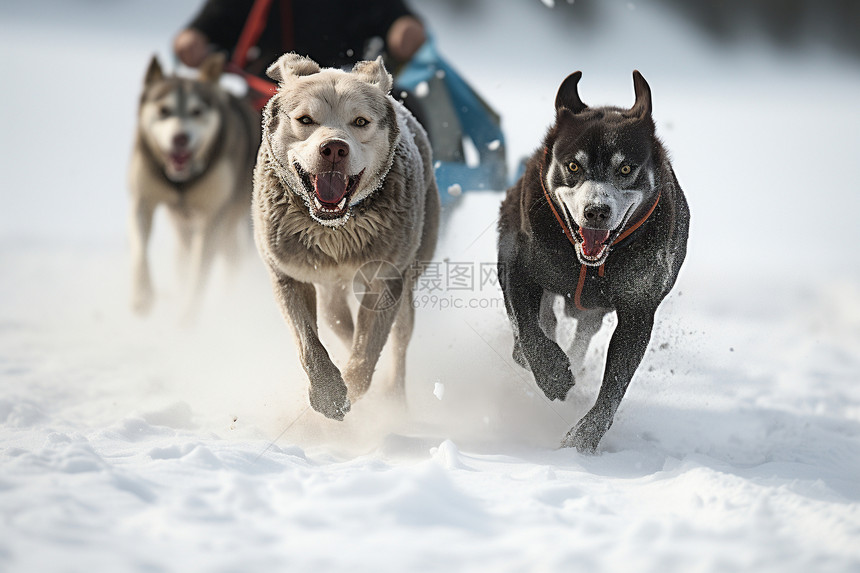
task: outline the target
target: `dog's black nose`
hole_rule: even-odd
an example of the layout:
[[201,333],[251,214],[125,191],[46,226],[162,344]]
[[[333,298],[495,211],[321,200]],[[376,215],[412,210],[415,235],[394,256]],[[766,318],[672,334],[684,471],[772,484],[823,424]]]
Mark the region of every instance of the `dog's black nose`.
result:
[[173,145],[176,147],[182,148],[187,146],[189,142],[189,135],[183,132],[178,134],[174,135],[173,140]]
[[604,223],[609,217],[611,213],[610,206],[596,204],[587,206],[584,211],[584,215],[587,221],[591,223],[600,224]]
[[349,155],[349,146],[345,141],[337,140],[332,140],[322,144],[320,148],[320,154],[325,158],[333,163],[337,163]]

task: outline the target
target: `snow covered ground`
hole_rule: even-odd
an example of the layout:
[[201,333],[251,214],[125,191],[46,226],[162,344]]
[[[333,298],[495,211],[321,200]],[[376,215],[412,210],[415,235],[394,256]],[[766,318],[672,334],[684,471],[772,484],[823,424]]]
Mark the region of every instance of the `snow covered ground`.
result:
[[689,255],[678,286],[662,307],[649,351],[596,457],[557,448],[560,438],[591,405],[599,385],[602,351],[592,347],[587,370],[565,403],[549,403],[509,357],[511,339],[497,289],[479,280],[482,266],[495,260],[495,217],[501,193],[466,193],[448,223],[437,257],[477,274],[472,290],[417,293],[420,307],[408,367],[408,413],[401,412],[374,390],[339,424],[307,409],[305,377],[253,251],[238,276],[216,275],[199,325],[188,330],[178,327],[170,234],[161,218],[153,246],[160,303],[153,317],[139,321],[128,311],[125,174],[139,84],[151,52],[167,53],[169,39],[198,2],[44,1],[1,4],[0,269],[0,572],[323,571],[860,571],[860,232],[855,158],[860,147],[860,65],[811,42],[798,51],[774,51],[753,35],[731,48],[714,46],[660,8],[647,3],[598,3],[603,28],[571,27],[544,2],[495,3],[457,16],[445,3],[420,3],[442,50],[502,114],[512,162],[535,148],[552,118],[554,91],[569,71],[584,70],[581,93],[586,103],[632,103],[631,69],[639,68],[652,86],[656,119],[694,213]]

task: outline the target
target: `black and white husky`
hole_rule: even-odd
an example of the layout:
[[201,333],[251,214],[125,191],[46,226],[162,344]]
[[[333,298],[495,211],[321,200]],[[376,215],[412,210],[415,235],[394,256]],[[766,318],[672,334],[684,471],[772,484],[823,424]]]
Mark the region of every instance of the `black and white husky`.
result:
[[[588,107],[578,96],[577,85],[582,73],[570,74],[560,86],[555,102],[556,122],[549,131],[541,148],[530,158],[524,175],[508,192],[501,206],[498,262],[500,281],[515,336],[513,359],[531,371],[547,398],[563,400],[574,383],[573,369],[580,369],[589,343],[607,313],[617,312],[617,325],[608,347],[602,384],[595,405],[563,440],[563,445],[592,453],[611,425],[620,402],[646,350],[654,322],[655,310],[674,284],[685,256],[689,222],[689,209],[666,152],[655,134],[650,88],[638,70],[633,73],[636,100],[632,108]],[[575,340],[567,353],[555,342],[556,319],[550,307],[558,295],[564,298],[566,315],[576,318]]]
[[186,297],[185,313],[193,315],[213,257],[220,252],[234,259],[238,254],[238,231],[243,226],[249,228],[254,159],[259,145],[261,130],[259,116],[247,102],[232,95],[218,85],[224,64],[223,55],[212,55],[201,66],[199,80],[165,75],[157,59],[153,57],[147,70],[139,106],[137,131],[129,172],[131,199],[130,236],[133,262],[132,308],[142,314],[149,311],[154,301],[147,251],[154,211],[160,204],[167,207],[178,233],[182,269],[190,274]]

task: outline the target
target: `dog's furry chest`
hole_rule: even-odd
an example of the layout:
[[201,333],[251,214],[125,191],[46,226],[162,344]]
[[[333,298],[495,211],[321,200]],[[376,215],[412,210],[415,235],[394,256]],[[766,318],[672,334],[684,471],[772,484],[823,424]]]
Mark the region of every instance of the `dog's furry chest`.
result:
[[653,302],[661,300],[671,285],[669,280],[670,270],[665,261],[644,253],[638,253],[633,256],[622,256],[615,252],[602,268],[582,265],[569,245],[561,245],[566,252],[561,256],[550,256],[546,249],[538,247],[526,249],[524,258],[529,259],[528,268],[533,280],[546,290],[572,300],[576,297],[583,308],[612,310],[622,306],[651,306]]
[[132,159],[131,168],[131,187],[134,194],[150,202],[164,205],[177,215],[188,218],[199,216],[208,216],[237,194],[237,166],[229,161],[222,159],[207,167],[206,172],[190,185],[175,184],[166,179],[160,171],[160,166],[152,162],[149,155],[137,150]]
[[354,216],[341,227],[327,227],[319,224],[311,219],[304,204],[293,197],[271,210],[268,243],[283,270],[294,276],[332,273],[338,275],[343,272],[352,273],[364,261],[375,256],[384,259],[384,249],[380,248],[380,243],[384,243],[391,233],[384,226],[384,222],[372,209]]

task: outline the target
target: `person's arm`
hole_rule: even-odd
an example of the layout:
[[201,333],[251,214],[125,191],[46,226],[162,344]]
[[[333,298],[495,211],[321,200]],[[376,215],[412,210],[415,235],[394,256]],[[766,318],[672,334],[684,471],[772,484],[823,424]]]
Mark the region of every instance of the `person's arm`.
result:
[[232,53],[253,4],[254,0],[208,0],[197,15],[186,28],[179,32],[174,40],[174,51],[182,63],[191,67],[199,66],[213,47]]

